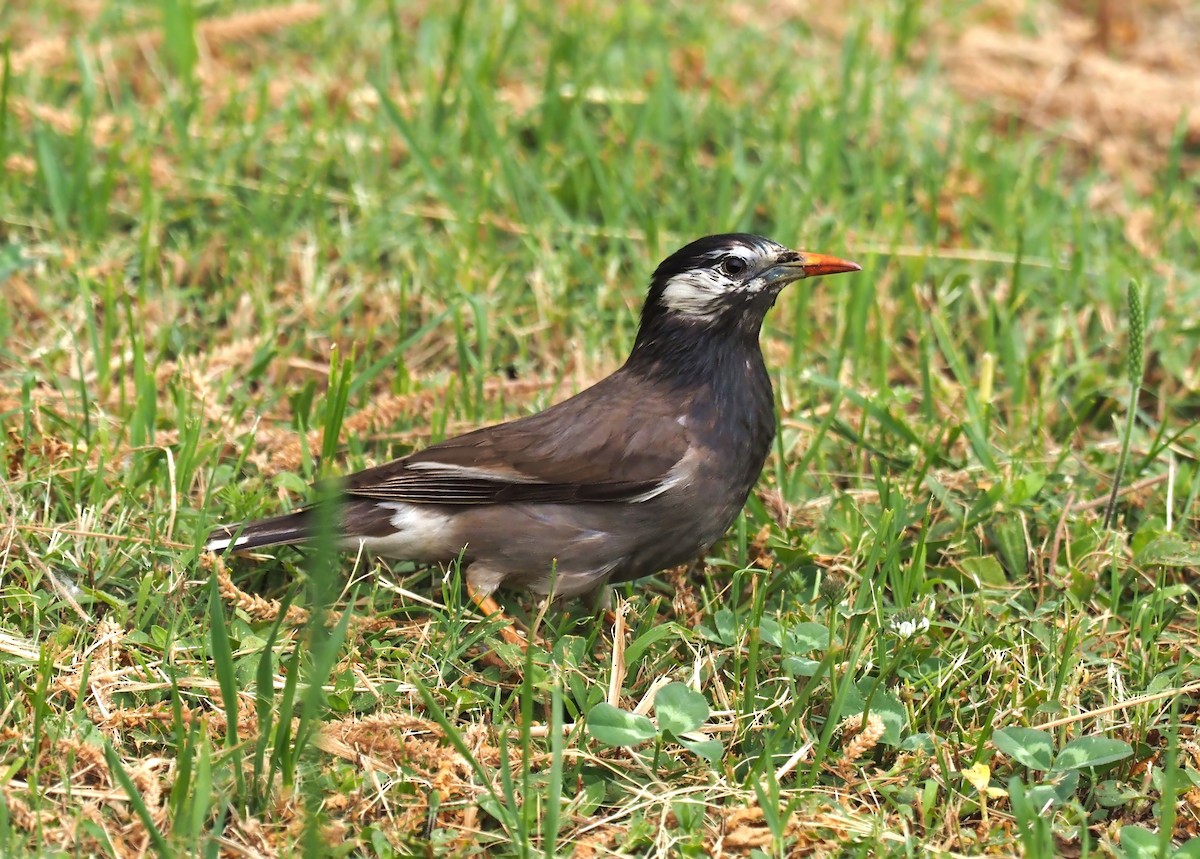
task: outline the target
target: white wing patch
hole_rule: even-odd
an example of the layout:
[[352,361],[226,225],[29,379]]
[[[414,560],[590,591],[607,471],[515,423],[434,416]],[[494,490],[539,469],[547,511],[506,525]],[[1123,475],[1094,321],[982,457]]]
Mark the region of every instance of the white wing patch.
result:
[[643,493],[628,499],[628,503],[642,503],[653,499],[677,487],[689,484],[694,478],[701,457],[695,448],[690,448],[655,487]]

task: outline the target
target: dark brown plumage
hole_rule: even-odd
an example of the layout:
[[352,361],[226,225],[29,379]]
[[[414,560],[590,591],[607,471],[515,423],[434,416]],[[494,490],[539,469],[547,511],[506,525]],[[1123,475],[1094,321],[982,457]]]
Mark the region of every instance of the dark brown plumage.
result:
[[[796,279],[859,269],[854,263],[793,251],[758,236],[732,234],[701,238],[667,258],[654,273],[633,351],[619,371],[584,391],[540,413],[452,438],[398,460],[348,476],[343,483],[339,524],[345,547],[420,562],[445,562],[462,556],[472,592],[485,595],[504,585],[567,597],[585,594],[611,582],[631,579],[691,560],[719,539],[740,511],[765,461],[775,430],[773,393],[757,340],[762,321],[782,287]],[[276,518],[220,528],[211,535],[208,548],[244,550],[308,539],[311,510],[302,510]]]

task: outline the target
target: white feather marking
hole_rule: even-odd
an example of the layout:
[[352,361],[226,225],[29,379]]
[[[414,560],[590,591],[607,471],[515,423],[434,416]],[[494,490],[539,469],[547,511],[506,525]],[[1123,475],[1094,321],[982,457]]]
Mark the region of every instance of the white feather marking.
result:
[[226,549],[232,542],[234,549],[248,542],[246,537],[238,537],[235,542],[228,538],[219,538],[208,541],[205,545],[205,550],[211,552],[220,552]]
[[[742,285],[715,267],[701,267],[682,272],[672,277],[663,288],[662,301],[668,308],[682,314],[704,319],[713,319],[720,310],[719,302],[722,296],[734,291],[755,289],[756,279]],[[728,257],[736,257],[752,265],[767,252],[766,248],[741,245],[730,245],[706,254],[704,258],[716,261]]]
[[673,276],[667,283],[662,294],[663,304],[670,309],[686,315],[702,318],[712,318],[718,309],[718,300],[730,287],[729,279],[714,269],[693,269]]
[[687,485],[693,480],[700,457],[696,449],[689,449],[687,453],[670,469],[662,481],[653,488],[646,492],[628,499],[628,503],[642,503],[653,499],[680,486]]
[[766,249],[757,247],[753,248],[743,245],[737,244],[709,252],[705,257],[709,259],[719,259],[731,256],[739,258],[747,262],[751,262],[763,254]]
[[412,470],[435,472],[458,477],[475,478],[492,481],[512,483],[532,483],[537,482],[538,478],[510,471],[500,471],[484,468],[451,464],[434,461],[419,461],[408,463],[406,467]]
[[394,511],[390,523],[396,531],[385,536],[347,538],[343,542],[346,547],[354,549],[361,548],[372,554],[414,561],[428,561],[437,560],[456,553],[463,547],[453,545],[453,532],[450,516],[435,511],[425,506],[394,502],[381,502],[380,507]]

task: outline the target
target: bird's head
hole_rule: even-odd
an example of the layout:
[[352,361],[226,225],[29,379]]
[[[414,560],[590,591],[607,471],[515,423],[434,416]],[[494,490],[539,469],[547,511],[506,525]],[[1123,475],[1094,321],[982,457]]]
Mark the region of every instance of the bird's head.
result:
[[642,316],[643,325],[665,322],[690,323],[697,326],[734,328],[756,336],[767,311],[785,285],[805,278],[861,270],[858,264],[825,255],[791,250],[767,238],[741,233],[708,236],[692,242],[665,259],[655,271]]

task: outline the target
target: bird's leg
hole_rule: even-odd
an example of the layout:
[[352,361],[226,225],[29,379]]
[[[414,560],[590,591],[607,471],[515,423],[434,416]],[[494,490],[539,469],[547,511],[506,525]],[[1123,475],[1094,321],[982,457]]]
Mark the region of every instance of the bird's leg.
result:
[[530,628],[530,636],[534,641],[538,641],[538,631],[553,601],[553,595],[547,594],[542,600],[537,614]]
[[515,630],[515,622],[505,614],[503,610],[490,594],[478,589],[468,581],[466,589],[471,600],[485,617],[496,615],[503,621],[503,625],[498,632],[507,643],[514,644],[525,650],[528,642]]
[[616,622],[616,615],[613,607],[614,587],[606,582],[593,590],[588,600],[588,605],[593,617],[602,617],[605,624],[611,627]]

